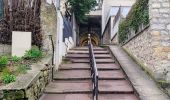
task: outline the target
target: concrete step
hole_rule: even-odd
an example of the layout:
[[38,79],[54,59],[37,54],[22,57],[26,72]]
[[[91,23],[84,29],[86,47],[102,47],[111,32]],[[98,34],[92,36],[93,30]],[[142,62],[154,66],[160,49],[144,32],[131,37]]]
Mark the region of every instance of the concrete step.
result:
[[[89,54],[68,54],[67,53],[66,58],[80,58],[78,59],[85,58],[89,58]],[[109,54],[97,54],[96,53],[95,58],[98,59],[110,58],[113,57]]]
[[108,93],[114,93],[121,94],[124,93],[122,94],[129,93],[133,93],[134,92],[132,87],[127,80],[99,80],[99,93],[107,94]]
[[75,64],[72,63],[70,64],[61,64],[59,68],[59,70],[90,70],[90,65],[87,63],[73,63]]
[[90,94],[45,94],[38,100],[92,100],[92,95]]
[[90,70],[61,70],[63,71],[56,72],[54,75],[54,80],[88,80],[89,79],[90,81],[91,77]]
[[126,78],[126,77],[121,70],[108,70],[106,71],[98,71],[99,75],[99,79],[102,80],[122,80]]
[[[80,51],[70,50],[69,49],[68,54],[89,54],[89,51]],[[94,54],[109,54],[109,51],[94,51]]]
[[[71,59],[69,60],[73,63],[90,63],[89,59]],[[114,63],[116,62],[112,59],[96,59],[96,63],[101,63],[99,64],[104,63]]]
[[133,94],[99,94],[99,100],[113,100],[114,97],[114,100],[139,100],[137,96]]
[[91,93],[92,91],[92,87],[91,80],[89,81],[85,80],[87,81],[54,81],[48,84],[44,91],[44,93],[53,94],[63,94],[72,93],[70,94],[77,93]]

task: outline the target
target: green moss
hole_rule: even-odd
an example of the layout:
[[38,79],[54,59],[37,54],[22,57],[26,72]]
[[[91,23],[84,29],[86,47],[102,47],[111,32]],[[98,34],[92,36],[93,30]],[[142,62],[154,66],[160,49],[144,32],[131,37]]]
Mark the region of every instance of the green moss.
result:
[[24,99],[24,95],[25,97],[24,92],[25,91],[19,90],[21,91],[3,91],[4,95],[3,99],[4,98],[6,100],[20,100]]
[[65,64],[70,63],[70,60],[66,58],[63,58],[62,63]]

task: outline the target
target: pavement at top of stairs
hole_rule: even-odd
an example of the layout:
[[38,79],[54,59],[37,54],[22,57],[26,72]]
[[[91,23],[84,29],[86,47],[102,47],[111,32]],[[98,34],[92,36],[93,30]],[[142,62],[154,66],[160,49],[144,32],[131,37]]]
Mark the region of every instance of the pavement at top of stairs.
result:
[[154,80],[151,79],[140,67],[140,66],[135,63],[125,52],[121,47],[114,45],[110,45],[109,47],[111,51],[120,64],[123,69],[127,75],[129,79],[132,83],[134,87],[139,94],[140,99],[143,100],[170,100],[170,99],[164,92],[160,90],[154,81]]

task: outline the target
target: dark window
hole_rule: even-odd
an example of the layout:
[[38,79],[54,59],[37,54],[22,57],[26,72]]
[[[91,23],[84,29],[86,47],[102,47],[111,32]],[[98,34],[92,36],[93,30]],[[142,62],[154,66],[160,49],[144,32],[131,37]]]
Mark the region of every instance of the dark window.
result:
[[3,0],[0,0],[0,18],[4,17],[3,16],[4,11],[3,10],[4,6],[3,5]]

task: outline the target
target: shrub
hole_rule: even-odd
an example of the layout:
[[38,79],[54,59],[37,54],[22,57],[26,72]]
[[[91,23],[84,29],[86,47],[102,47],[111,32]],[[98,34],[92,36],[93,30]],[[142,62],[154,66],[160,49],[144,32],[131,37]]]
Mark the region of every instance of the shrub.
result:
[[3,69],[2,76],[2,82],[5,84],[7,84],[15,81],[16,80],[16,76],[11,74],[10,70],[8,68],[4,68],[6,69]]
[[20,57],[14,56],[12,58],[13,63],[14,61],[15,63],[20,61],[22,59]]
[[7,67],[8,61],[8,57],[4,56],[3,56],[1,57],[0,58],[0,70],[2,70],[6,65]]
[[16,72],[19,74],[21,74],[19,73],[23,74],[27,72],[27,65],[21,64],[17,66]]
[[37,47],[32,47],[28,52],[27,50],[24,56],[25,59],[37,59],[42,57],[42,51],[38,49],[40,48]]
[[2,78],[2,80],[4,84],[8,84],[12,82],[15,82],[16,80],[16,76],[11,74],[4,74]]

